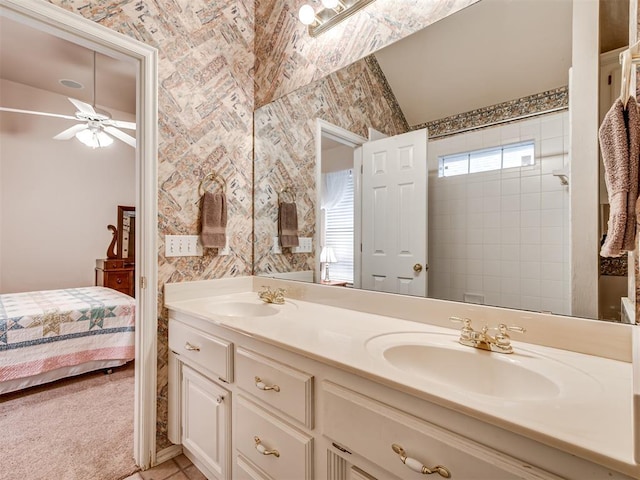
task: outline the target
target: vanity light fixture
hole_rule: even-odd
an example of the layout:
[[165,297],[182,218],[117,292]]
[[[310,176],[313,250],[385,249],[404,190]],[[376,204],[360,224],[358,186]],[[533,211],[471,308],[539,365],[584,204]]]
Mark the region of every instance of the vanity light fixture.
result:
[[321,0],[323,8],[317,13],[311,5],[305,4],[300,7],[298,15],[299,19],[303,24],[308,26],[309,35],[315,37],[328,30],[345,19],[350,17],[363,8],[375,0]]

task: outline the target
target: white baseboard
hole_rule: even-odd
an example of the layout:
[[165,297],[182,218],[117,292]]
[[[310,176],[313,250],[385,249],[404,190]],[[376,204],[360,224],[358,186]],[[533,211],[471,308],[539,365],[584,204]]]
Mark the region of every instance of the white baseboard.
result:
[[158,465],[166,461],[176,457],[183,453],[182,445],[173,445],[166,448],[157,453],[155,462],[153,466]]

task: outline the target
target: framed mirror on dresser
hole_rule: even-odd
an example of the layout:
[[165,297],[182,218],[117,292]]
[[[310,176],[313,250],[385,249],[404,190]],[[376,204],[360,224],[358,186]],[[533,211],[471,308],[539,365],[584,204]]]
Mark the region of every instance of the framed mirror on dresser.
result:
[[135,298],[135,283],[134,279],[135,269],[135,225],[136,211],[134,206],[118,206],[118,228],[111,225],[107,226],[113,233],[113,239],[107,251],[107,258],[96,260],[95,275],[95,284],[116,290]]

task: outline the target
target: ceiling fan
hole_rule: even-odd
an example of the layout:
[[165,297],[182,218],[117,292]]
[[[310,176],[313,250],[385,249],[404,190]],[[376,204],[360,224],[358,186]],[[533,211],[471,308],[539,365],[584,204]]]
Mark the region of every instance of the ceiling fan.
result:
[[10,108],[0,106],[0,111],[55,117],[83,122],[72,126],[52,138],[58,140],[67,140],[75,137],[84,144],[92,148],[105,147],[114,142],[112,136],[135,148],[137,139],[119,129],[136,130],[136,124],[132,122],[113,120],[108,112],[95,108],[95,50],[93,56],[93,105],[69,97],[68,99],[77,109],[74,116],[70,115]]

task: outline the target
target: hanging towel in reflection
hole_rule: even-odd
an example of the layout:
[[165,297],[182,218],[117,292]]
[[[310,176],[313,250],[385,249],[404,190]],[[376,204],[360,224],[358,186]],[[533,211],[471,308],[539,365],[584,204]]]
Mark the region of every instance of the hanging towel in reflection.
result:
[[298,234],[298,227],[297,208],[296,203],[290,202],[282,202],[279,204],[278,225],[278,233],[281,247],[294,247],[299,245]]
[[215,193],[205,192],[203,200],[201,220],[201,241],[204,248],[224,248],[226,244],[226,235],[227,213],[226,199],[224,193]]
[[600,147],[605,171],[605,181],[607,188],[610,207],[607,236],[599,254],[604,257],[617,257],[635,248],[637,202],[638,198],[640,143],[640,118],[636,98],[630,97],[625,108],[621,99],[617,99],[606,115],[599,130]]

